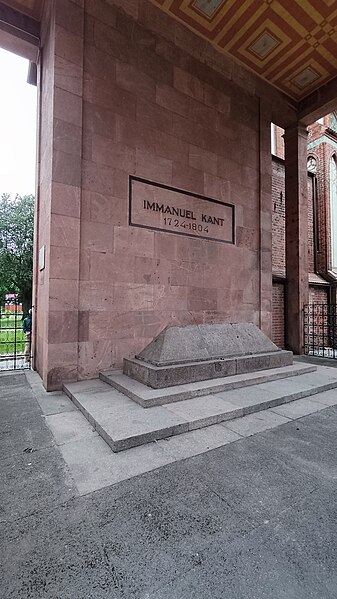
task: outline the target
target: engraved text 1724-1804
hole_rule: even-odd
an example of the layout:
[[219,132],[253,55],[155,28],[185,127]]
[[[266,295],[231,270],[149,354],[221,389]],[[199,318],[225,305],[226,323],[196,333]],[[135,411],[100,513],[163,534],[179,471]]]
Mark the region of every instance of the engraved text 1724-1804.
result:
[[136,178],[130,178],[130,210],[129,221],[130,225],[198,237],[230,243],[234,243],[234,206],[220,201],[158,184],[153,183]]

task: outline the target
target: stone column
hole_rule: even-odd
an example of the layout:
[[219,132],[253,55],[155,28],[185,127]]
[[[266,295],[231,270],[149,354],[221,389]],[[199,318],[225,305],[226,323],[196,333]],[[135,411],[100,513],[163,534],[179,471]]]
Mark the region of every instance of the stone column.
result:
[[35,291],[34,297],[36,333],[36,368],[42,378],[47,391],[60,388],[63,382],[76,380],[78,369],[80,233],[80,223],[82,176],[82,126],[83,80],[84,16],[83,3],[69,0],[55,0],[46,4],[42,22],[42,56],[40,91],[39,155],[38,206],[36,228],[36,256],[42,247],[45,253],[45,267],[40,271],[36,263],[34,275]]
[[261,98],[260,103],[260,124],[259,128],[260,134],[259,160],[260,172],[259,206],[260,272],[260,313],[259,328],[269,337],[271,337],[272,331],[272,204],[271,200],[272,194],[272,166],[271,143],[270,127],[271,119],[271,108],[269,102]]
[[286,280],[287,284],[286,291],[286,344],[294,353],[302,354],[304,346],[303,329],[303,307],[308,301],[309,290],[308,285],[308,239],[307,174],[307,127],[299,123],[285,130],[285,179],[286,201]]

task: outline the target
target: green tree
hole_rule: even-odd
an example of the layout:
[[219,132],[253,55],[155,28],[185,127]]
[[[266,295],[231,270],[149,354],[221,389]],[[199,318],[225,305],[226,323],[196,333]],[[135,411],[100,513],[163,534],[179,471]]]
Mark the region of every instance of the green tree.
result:
[[31,305],[32,297],[33,242],[34,218],[34,197],[31,195],[22,196],[16,195],[14,199],[8,193],[2,193],[0,200],[0,294],[2,298],[7,293],[17,293],[22,304],[24,313],[26,313]]

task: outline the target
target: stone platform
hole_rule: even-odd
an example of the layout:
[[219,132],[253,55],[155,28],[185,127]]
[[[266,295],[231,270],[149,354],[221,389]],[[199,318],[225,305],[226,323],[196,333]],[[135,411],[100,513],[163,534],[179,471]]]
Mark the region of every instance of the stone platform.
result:
[[291,365],[293,360],[292,352],[281,350],[255,325],[251,323],[238,323],[234,324],[214,324],[179,326],[167,327],[141,352],[133,359],[124,359],[123,366],[123,373],[127,376],[155,389],[165,388],[184,384],[253,372],[259,370],[272,369]]
[[127,376],[120,370],[109,370],[100,373],[99,378],[113,387],[143,407],[148,408],[199,397],[206,396],[224,391],[229,391],[242,388],[308,373],[316,371],[316,366],[295,364],[281,368],[269,369],[265,371],[259,371],[247,374],[242,374],[178,385],[165,388],[154,389],[136,380]]
[[115,452],[205,427],[278,406],[302,398],[308,398],[328,390],[337,388],[337,372],[331,373],[331,369],[308,366],[297,364],[301,369],[287,377],[270,379],[275,374],[268,371],[260,372],[259,377],[265,377],[263,382],[252,384],[248,386],[187,399],[145,409],[127,396],[101,380],[95,380],[66,384],[64,390],[97,431]]
[[123,366],[123,374],[154,389],[161,389],[169,387],[252,372],[272,368],[278,368],[292,364],[293,360],[292,352],[279,349],[257,326],[251,323],[238,323],[234,324],[210,324],[166,327],[142,352],[132,359],[124,359]]
[[274,368],[278,368],[291,365],[293,361],[293,356],[292,352],[279,349],[257,326],[251,323],[238,323],[234,324],[210,324],[166,327],[139,355],[132,359],[124,359],[123,366],[123,374],[154,389],[159,389],[201,381]]

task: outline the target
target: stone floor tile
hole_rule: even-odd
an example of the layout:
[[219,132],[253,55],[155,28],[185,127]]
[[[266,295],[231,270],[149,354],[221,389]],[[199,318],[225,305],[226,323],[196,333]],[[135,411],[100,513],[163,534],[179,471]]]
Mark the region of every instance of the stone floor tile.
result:
[[[263,390],[261,385],[257,385],[243,389],[239,389],[231,391],[223,392],[216,394],[216,396],[220,397],[229,402],[234,406],[243,408],[252,406],[258,404],[263,403],[267,403],[276,398],[280,396],[280,392],[275,390],[271,391]],[[283,382],[283,381],[277,382],[280,386]]]
[[117,454],[112,452],[109,446],[100,437],[90,436],[92,437],[68,443],[60,446],[60,450],[74,480],[80,495],[84,495],[91,492],[149,471],[174,461],[174,457],[160,448],[157,443],[151,443],[138,447],[129,449]]
[[37,396],[36,395],[36,399],[44,415],[50,415],[67,412],[76,411],[76,408],[72,401],[63,393],[59,392],[60,393],[53,393]]
[[224,428],[217,424],[201,429],[194,430],[166,439],[157,442],[158,445],[165,451],[170,453],[176,459],[182,459],[194,456],[199,454],[219,447],[240,439],[242,437],[234,432]]
[[326,406],[332,406],[337,404],[337,389],[331,389],[331,390],[317,394],[311,397],[314,402],[320,403]]
[[237,433],[242,436],[250,436],[255,434],[283,424],[290,421],[288,418],[267,410],[259,412],[223,423],[221,423],[221,426]]
[[98,434],[87,420],[84,415],[77,411],[75,412],[68,412],[46,416],[45,419],[55,439],[56,445],[60,445],[83,438],[89,438],[92,436],[97,436]]
[[217,394],[213,395],[210,395],[199,398],[195,398],[172,404],[165,404],[165,406],[169,411],[186,419],[193,427],[193,423],[199,423],[201,427],[203,424],[207,425],[216,424],[218,421],[218,416],[222,414],[229,413],[236,409],[234,405],[220,396],[222,394]]
[[296,419],[318,411],[324,409],[325,406],[320,403],[314,401],[314,399],[302,398],[288,403],[271,409],[271,411],[280,415],[286,417],[290,419]]
[[139,410],[134,409],[126,414],[124,413],[107,413],[103,411],[100,416],[96,418],[95,427],[107,442],[113,441],[114,449],[120,450],[130,448],[130,441],[135,446],[134,438],[138,437],[142,439],[138,444],[148,443],[156,438],[162,438],[176,434],[178,431],[182,433],[188,431],[188,422],[182,417],[169,411],[163,407],[155,407],[147,410],[138,406]]

